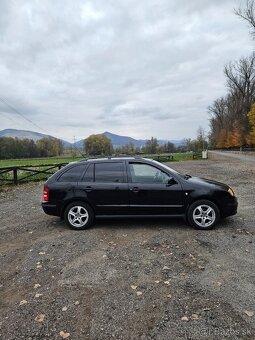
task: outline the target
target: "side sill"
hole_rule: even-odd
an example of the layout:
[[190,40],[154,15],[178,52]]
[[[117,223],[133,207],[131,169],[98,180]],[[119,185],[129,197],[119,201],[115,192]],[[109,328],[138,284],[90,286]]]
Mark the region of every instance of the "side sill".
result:
[[169,215],[165,214],[159,214],[155,215],[97,215],[94,217],[99,218],[184,218],[185,216],[185,214],[178,214],[172,215],[174,214]]

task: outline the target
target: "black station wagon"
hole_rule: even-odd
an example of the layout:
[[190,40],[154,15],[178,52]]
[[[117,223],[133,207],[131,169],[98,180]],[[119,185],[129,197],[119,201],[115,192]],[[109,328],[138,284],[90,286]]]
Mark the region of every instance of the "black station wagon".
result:
[[108,157],[110,158],[92,159],[84,160],[69,164],[50,177],[44,185],[42,207],[45,213],[63,218],[70,227],[77,230],[88,228],[96,217],[183,217],[191,225],[199,229],[212,229],[221,218],[236,214],[238,203],[233,191],[228,185],[210,180],[181,174],[165,165],[153,160],[135,157],[124,157],[120,158]]

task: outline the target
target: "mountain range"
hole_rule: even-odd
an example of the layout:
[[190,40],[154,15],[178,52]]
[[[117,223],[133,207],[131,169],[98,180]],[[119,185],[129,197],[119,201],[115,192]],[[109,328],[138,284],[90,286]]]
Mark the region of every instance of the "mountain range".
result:
[[[0,130],[0,137],[9,137],[23,139],[27,138],[36,141],[43,138],[47,138],[54,139],[55,137],[45,134],[37,132],[25,130],[10,129]],[[141,147],[145,145],[146,140],[139,139],[135,139],[131,137],[127,136],[123,136],[111,133],[106,131],[106,132],[102,133],[109,138],[112,142],[114,148],[123,146],[131,142],[137,147]],[[64,147],[68,148],[69,147],[74,146],[77,148],[83,148],[83,143],[84,139],[78,141],[74,143],[69,142],[61,139],[63,143]],[[180,140],[158,140],[158,144],[162,145],[168,142],[170,142],[177,146],[184,144],[184,139]]]

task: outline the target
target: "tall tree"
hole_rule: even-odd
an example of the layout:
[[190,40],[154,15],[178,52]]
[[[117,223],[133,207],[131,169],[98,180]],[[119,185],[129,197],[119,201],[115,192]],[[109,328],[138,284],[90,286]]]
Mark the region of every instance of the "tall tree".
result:
[[198,143],[197,148],[200,150],[204,150],[206,147],[207,146],[206,135],[204,128],[203,128],[200,126],[199,125],[197,132],[197,145]]
[[113,148],[111,140],[103,134],[96,134],[98,135],[93,134],[95,135],[91,135],[86,139],[84,141],[84,146],[85,152],[89,155],[111,155],[113,150]]
[[[225,66],[224,73],[226,77],[228,92],[226,96],[215,101],[212,106],[209,107],[209,112],[211,116],[210,121],[211,132],[210,135],[210,142],[211,146],[224,147],[232,146],[235,147],[240,146],[240,148],[244,145],[251,144],[252,137],[251,126],[251,122],[248,113],[251,109],[251,105],[255,102],[255,54],[254,52],[248,57],[242,58],[235,62],[231,62]],[[245,6],[235,9],[235,14],[244,20],[249,23],[253,37],[255,39],[255,0],[246,0]]]
[[158,147],[159,146],[157,138],[151,137],[151,139],[146,141],[145,145],[143,149],[144,152],[146,153],[153,154],[157,153]]
[[248,117],[250,124],[251,129],[250,130],[249,138],[250,144],[255,145],[255,104],[253,104],[250,111],[248,113]]
[[[246,145],[249,140],[250,123],[247,115],[253,102],[255,101],[255,54],[253,53],[250,57],[242,58],[236,62],[232,62],[225,66],[224,73],[226,77],[228,89],[228,94],[224,97],[217,99],[208,109],[211,116],[210,122],[211,128],[210,140],[211,146],[223,147],[240,146]],[[236,144],[239,140],[239,145]]]

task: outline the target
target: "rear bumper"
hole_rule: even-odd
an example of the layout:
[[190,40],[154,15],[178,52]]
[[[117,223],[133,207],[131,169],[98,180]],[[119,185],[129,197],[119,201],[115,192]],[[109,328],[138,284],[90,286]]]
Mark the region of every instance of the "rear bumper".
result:
[[59,212],[56,204],[52,204],[44,202],[41,203],[42,208],[46,214],[56,216],[60,216],[60,213]]

